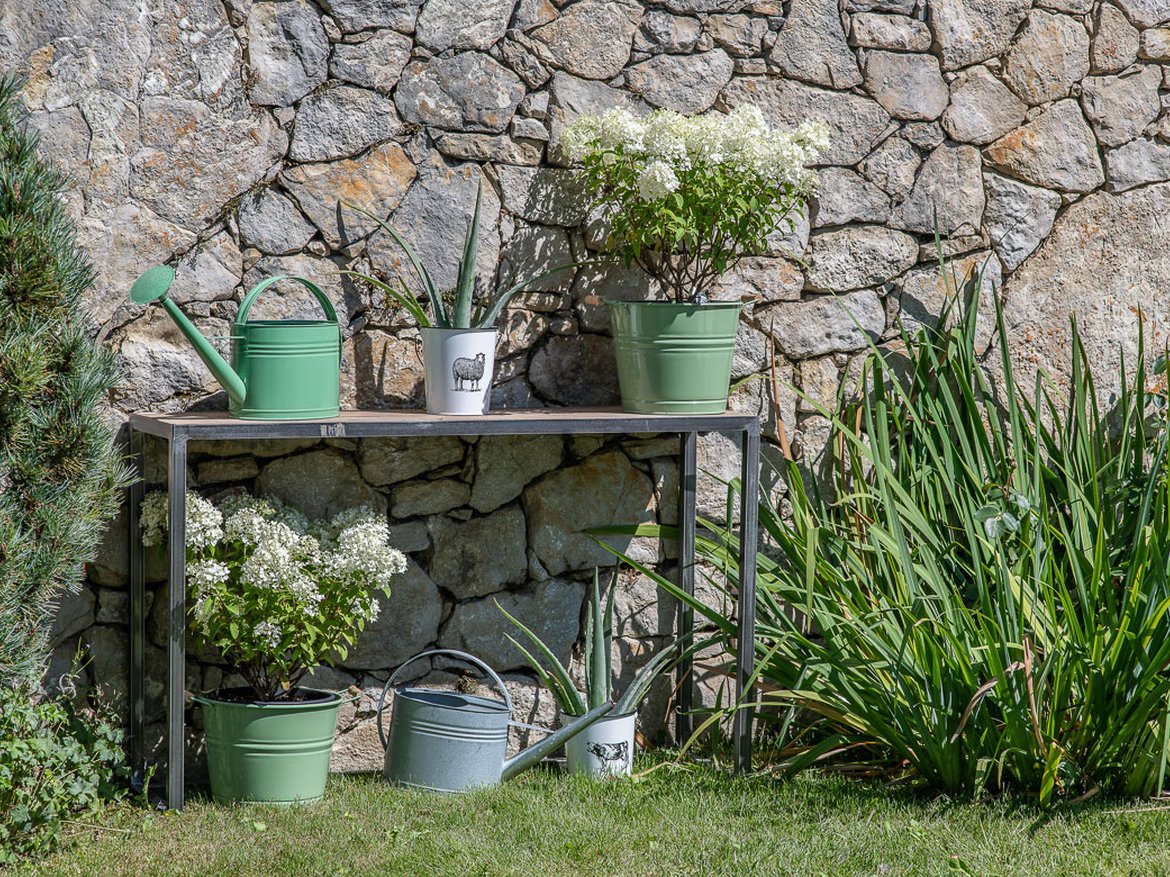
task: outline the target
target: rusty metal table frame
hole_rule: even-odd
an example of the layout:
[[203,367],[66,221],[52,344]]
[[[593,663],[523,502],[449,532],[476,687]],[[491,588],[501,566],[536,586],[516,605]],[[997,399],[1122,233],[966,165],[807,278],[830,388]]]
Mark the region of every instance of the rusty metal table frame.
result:
[[[680,437],[679,533],[678,586],[687,593],[694,593],[696,520],[697,438],[700,433],[740,433],[742,455],[742,485],[736,686],[736,703],[743,703],[754,667],[755,596],[758,511],[760,426],[756,416],[736,413],[713,415],[641,415],[614,409],[508,409],[481,416],[429,415],[420,411],[350,411],[324,421],[252,421],[229,418],[226,413],[132,414],[129,421],[131,452],[140,474],[144,474],[144,435],[152,435],[168,442],[167,492],[169,509],[166,722],[167,761],[166,802],[170,809],[181,809],[184,803],[185,671],[185,503],[188,442],[205,441],[453,436],[677,433]],[[145,485],[141,479],[129,488],[130,654],[130,750],[134,774],[140,781],[145,771],[145,557],[139,534],[139,516]],[[750,707],[737,710],[732,724],[736,771],[751,770],[752,720]],[[692,728],[693,685],[688,664],[678,674],[689,682],[679,687],[677,722],[679,739],[686,739]],[[678,619],[679,631],[693,630],[694,612],[683,606]]]

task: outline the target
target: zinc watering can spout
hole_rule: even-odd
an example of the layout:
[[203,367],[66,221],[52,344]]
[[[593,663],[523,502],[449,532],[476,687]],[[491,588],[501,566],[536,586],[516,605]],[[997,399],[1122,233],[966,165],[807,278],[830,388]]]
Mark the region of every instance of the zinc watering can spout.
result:
[[613,703],[605,703],[577,718],[574,721],[520,752],[512,758],[504,762],[501,778],[504,782],[536,764],[556,749],[606,715],[613,707]]
[[193,346],[198,355],[219,382],[235,405],[242,405],[247,395],[245,382],[241,378],[167,295],[175,277],[174,270],[167,266],[156,266],[143,273],[131,287],[130,298],[135,303],[146,304],[157,300]]

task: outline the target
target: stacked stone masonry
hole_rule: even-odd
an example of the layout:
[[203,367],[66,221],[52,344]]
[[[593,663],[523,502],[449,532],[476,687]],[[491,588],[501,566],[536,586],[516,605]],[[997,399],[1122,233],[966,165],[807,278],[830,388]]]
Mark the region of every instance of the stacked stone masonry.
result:
[[[1025,377],[1044,367],[1063,381],[1072,315],[1104,377],[1135,350],[1139,308],[1152,346],[1165,344],[1170,268],[1170,3],[1163,0],[213,0],[30,0],[0,5],[0,65],[26,74],[29,121],[77,183],[66,198],[99,273],[88,299],[96,333],[117,352],[126,380],[110,400],[110,415],[225,406],[212,378],[165,315],[126,302],[127,286],[145,266],[176,264],[175,298],[207,336],[225,336],[245,289],[273,272],[312,276],[332,297],[344,324],[343,405],[370,408],[421,405],[420,335],[400,309],[340,273],[348,268],[411,279],[388,235],[338,201],[353,203],[393,223],[449,287],[477,187],[485,192],[479,275],[484,284],[589,256],[590,265],[543,280],[503,315],[492,403],[498,407],[614,404],[617,392],[604,298],[658,297],[650,279],[603,257],[604,222],[589,213],[559,145],[565,126],[580,114],[615,107],[706,112],[753,101],[778,126],[823,117],[833,133],[817,196],[800,222],[719,282],[718,298],[748,297],[734,365],[734,408],[759,413],[773,460],[783,437],[810,467],[822,449],[828,422],[789,386],[826,405],[871,343],[895,345],[900,326],[930,325],[945,299],[933,235],[959,274],[981,265],[1002,303]],[[318,673],[318,684],[373,686],[410,653],[435,644],[475,649],[507,672],[530,717],[551,721],[551,707],[506,647],[495,601],[535,622],[566,656],[579,634],[581,597],[590,568],[611,558],[575,532],[582,524],[674,519],[675,441],[667,436],[617,440],[541,438],[193,447],[190,481],[207,494],[242,488],[272,491],[315,511],[365,501],[387,509],[396,540],[413,559],[379,623],[338,670]],[[125,696],[126,605],[125,520],[113,527],[85,590],[60,607],[54,676],[81,645],[92,658],[85,677],[117,700]],[[621,602],[623,673],[645,655],[672,615],[645,580],[628,577]],[[337,766],[368,767],[379,758],[368,698],[347,710]],[[718,516],[724,504],[718,478],[736,474],[735,448],[714,435],[701,443],[702,511]],[[312,315],[313,301],[291,286],[257,305],[260,318]],[[151,716],[159,718],[162,617],[152,612]],[[209,688],[224,678],[220,665],[193,655],[188,687]],[[670,566],[659,545],[634,544],[639,557]],[[644,715],[648,729],[660,725],[665,689]],[[156,557],[150,576],[156,606],[163,576]]]

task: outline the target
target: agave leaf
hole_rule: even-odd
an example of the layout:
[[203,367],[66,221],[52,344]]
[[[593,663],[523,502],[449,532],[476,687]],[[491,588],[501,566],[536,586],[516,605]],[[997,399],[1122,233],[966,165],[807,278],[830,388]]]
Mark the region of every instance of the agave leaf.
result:
[[478,249],[482,191],[482,182],[477,190],[477,195],[472,218],[466,233],[463,254],[459,267],[455,291],[455,307],[452,323],[453,328],[472,329],[471,318],[475,287],[475,272]]
[[381,290],[390,296],[409,312],[419,327],[427,328],[431,326],[431,321],[417,301],[408,291],[398,289],[372,276],[359,272],[346,270],[340,273],[363,281]]
[[349,202],[341,202],[347,207],[371,219],[392,237],[406,255],[422,284],[434,314],[434,324],[441,328],[450,328],[451,326],[442,298],[432,278],[416,252],[390,225],[374,214]]

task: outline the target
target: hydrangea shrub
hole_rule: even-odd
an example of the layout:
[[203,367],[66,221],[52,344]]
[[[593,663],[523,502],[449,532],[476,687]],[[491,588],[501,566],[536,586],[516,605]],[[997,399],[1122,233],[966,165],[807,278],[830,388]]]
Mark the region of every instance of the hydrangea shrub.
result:
[[641,118],[622,108],[580,117],[566,129],[563,142],[569,158],[582,166],[586,189],[611,225],[610,247],[657,279],[677,302],[702,302],[710,285],[744,255],[765,253],[769,236],[786,224],[790,232],[817,180],[811,166],[829,145],[828,130],[824,122],[808,121],[792,130],[772,130],[757,107],[746,103],[725,114],[717,112],[691,117],[660,109]]
[[[344,658],[366,624],[377,619],[381,608],[378,595],[389,596],[392,577],[406,570],[405,556],[389,545],[389,531],[384,517],[365,507],[346,510],[328,521],[313,521],[276,500],[233,494],[217,505],[195,494],[188,494],[186,505],[187,580],[191,603],[190,620],[192,631],[213,646],[243,675],[259,701],[286,699],[310,668]],[[141,515],[142,540],[146,546],[163,544],[167,528],[167,495],[157,491],[145,497]]]

